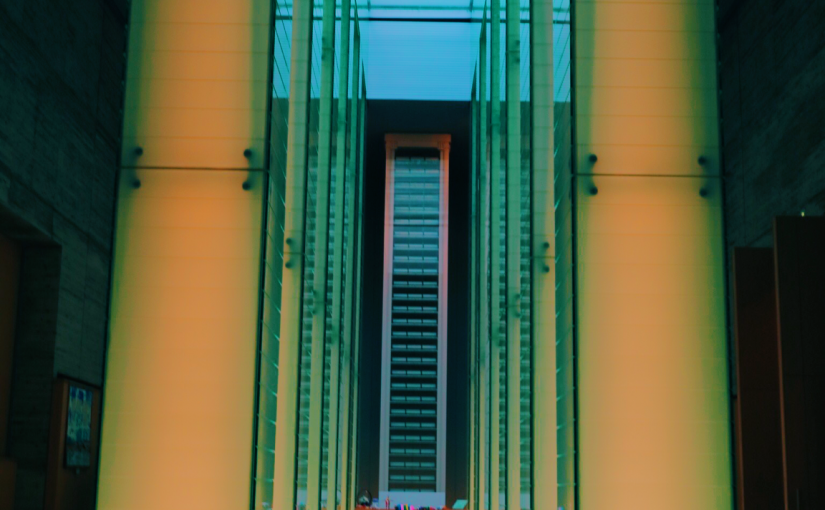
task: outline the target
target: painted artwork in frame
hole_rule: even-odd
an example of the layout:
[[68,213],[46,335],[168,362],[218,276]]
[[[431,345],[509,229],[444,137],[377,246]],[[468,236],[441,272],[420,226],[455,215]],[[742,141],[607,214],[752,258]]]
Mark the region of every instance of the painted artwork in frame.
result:
[[92,417],[93,391],[76,386],[70,384],[67,418],[66,441],[66,457],[65,462],[67,467],[78,468],[91,466],[91,423]]

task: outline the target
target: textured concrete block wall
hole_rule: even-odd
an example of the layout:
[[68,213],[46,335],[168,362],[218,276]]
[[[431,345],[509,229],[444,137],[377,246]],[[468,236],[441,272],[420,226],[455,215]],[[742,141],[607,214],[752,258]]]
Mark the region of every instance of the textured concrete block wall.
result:
[[19,463],[15,509],[43,509],[52,380],[59,374],[102,385],[116,180],[122,118],[124,60],[128,9],[127,0],[29,0],[24,2],[0,1],[0,230],[23,245],[23,256],[9,436],[9,454]]
[[825,69],[825,2],[817,0],[719,0],[718,16],[723,154],[726,180],[726,215],[729,246],[768,246],[772,244],[771,223],[775,215],[798,215],[804,210],[807,215],[823,215],[825,209]]
[[[825,212],[825,72],[825,0],[719,0],[717,17],[719,62],[720,100],[722,119],[721,133],[725,173],[726,227],[728,247],[773,247],[773,217],[784,215],[822,216]],[[756,478],[745,481],[746,494],[749,481],[776,488]],[[761,507],[758,500],[753,508]]]

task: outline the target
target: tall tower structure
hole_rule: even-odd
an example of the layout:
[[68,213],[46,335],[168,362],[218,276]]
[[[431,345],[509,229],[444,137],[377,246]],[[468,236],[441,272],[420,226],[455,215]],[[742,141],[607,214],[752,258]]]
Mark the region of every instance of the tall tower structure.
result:
[[388,497],[395,503],[443,506],[445,485],[447,302],[447,266],[449,135],[386,135],[386,177],[382,351],[382,373],[379,488],[381,502]]

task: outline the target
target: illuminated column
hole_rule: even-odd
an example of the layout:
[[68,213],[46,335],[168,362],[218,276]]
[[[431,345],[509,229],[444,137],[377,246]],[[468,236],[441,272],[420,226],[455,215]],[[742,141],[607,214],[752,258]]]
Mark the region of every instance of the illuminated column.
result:
[[713,2],[651,3],[597,1],[576,3],[574,15],[575,201],[578,355],[579,506],[588,510],[707,509],[732,509],[732,497],[720,167],[718,140],[714,6]]
[[109,328],[97,507],[103,510],[198,508],[208,510],[250,506],[261,255],[261,236],[268,158],[270,3],[256,0],[215,0],[207,10],[197,3],[138,0],[131,2],[130,35]]
[[532,429],[533,433],[533,508],[557,509],[556,386],[555,262],[554,237],[555,225],[553,183],[554,127],[553,34],[553,0],[533,0],[531,27],[532,39],[532,210],[532,319],[534,358],[532,395],[533,401]]
[[287,162],[286,166],[284,256],[280,333],[278,390],[280,394],[277,403],[276,447],[272,509],[292,509],[295,504],[295,495],[298,412],[300,361],[303,307],[302,292],[306,225],[305,206],[307,179],[307,160],[309,112],[309,99],[312,33],[312,2],[297,2],[293,9]]

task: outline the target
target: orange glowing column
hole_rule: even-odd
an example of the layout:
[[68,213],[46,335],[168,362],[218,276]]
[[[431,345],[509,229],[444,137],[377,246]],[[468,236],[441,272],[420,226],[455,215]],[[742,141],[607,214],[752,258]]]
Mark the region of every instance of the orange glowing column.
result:
[[251,462],[260,230],[261,178],[251,190],[244,190],[245,171],[141,171],[141,186],[135,189],[130,181],[121,182],[109,346],[106,378],[99,503],[101,509],[225,508],[248,502]]
[[267,115],[270,2],[261,0],[177,0],[134,0],[131,5],[130,34],[121,179],[119,189],[109,342],[105,381],[98,509],[104,510],[197,508],[220,510],[249,506],[251,479],[262,220],[266,167],[264,147]]
[[732,499],[722,217],[715,73],[714,8],[712,2],[631,2],[602,0],[576,3],[574,13],[574,94],[576,133],[575,219],[577,286],[578,475],[580,506],[589,510],[731,509]]

